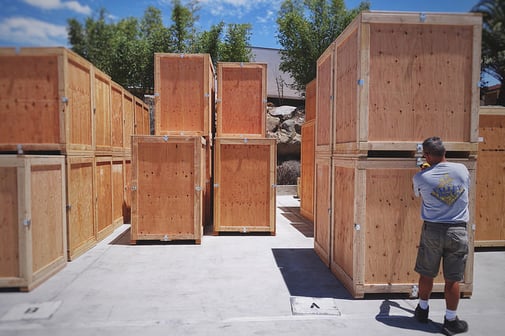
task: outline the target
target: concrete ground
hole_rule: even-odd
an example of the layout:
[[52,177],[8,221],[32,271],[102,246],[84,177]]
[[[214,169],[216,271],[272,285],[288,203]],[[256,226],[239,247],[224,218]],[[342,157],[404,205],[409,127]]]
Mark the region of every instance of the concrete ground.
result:
[[[201,245],[175,243],[129,245],[129,225],[124,225],[90,251],[68,264],[65,268],[29,293],[0,291],[0,335],[105,335],[109,336],[120,335],[231,335],[313,335],[415,335],[438,334],[445,309],[443,298],[438,297],[430,301],[430,323],[423,326],[411,317],[418,300],[384,295],[353,299],[315,254],[313,248],[312,226],[298,215],[299,200],[289,195],[280,195],[277,199],[277,235],[240,235],[204,236]],[[459,316],[468,321],[471,330],[465,335],[505,335],[505,250],[475,252],[474,277],[474,289],[472,298],[460,300]]]

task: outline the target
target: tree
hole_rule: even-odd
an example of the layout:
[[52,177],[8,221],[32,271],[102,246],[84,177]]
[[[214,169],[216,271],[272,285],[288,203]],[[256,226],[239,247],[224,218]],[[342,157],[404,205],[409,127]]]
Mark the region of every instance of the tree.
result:
[[505,90],[503,90],[505,75],[505,0],[482,0],[472,8],[472,12],[483,13],[482,45],[481,54],[482,52],[481,71],[488,74],[500,82],[502,87],[496,104],[505,106]]
[[220,54],[219,61],[228,62],[249,62],[251,58],[251,49],[248,47],[251,34],[252,25],[248,24],[229,24],[225,35]]
[[183,53],[193,52],[196,36],[195,22],[198,18],[195,13],[198,9],[195,1],[190,2],[187,7],[183,6],[180,0],[172,0],[173,7],[172,14],[172,19],[173,23],[170,29],[172,40],[175,48],[173,52]]
[[293,89],[303,90],[306,84],[316,77],[317,59],[359,13],[363,10],[369,9],[370,5],[368,1],[361,2],[357,9],[347,10],[343,0],[286,0],[282,3],[277,22],[279,31],[277,35],[278,42],[282,46],[280,70],[290,73],[294,80]]

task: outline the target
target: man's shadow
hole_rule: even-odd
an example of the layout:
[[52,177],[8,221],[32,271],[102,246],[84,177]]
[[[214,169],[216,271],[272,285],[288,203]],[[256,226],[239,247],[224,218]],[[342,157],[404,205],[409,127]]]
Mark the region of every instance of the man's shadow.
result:
[[[414,310],[400,306],[397,302],[391,301],[389,299],[385,299],[381,304],[379,313],[375,317],[377,321],[389,326],[397,328],[424,331],[428,333],[433,333],[437,334],[441,332],[442,324],[440,323],[434,322],[430,319],[428,323],[421,323],[416,320],[414,316]],[[413,315],[412,316],[396,315],[392,314],[392,307],[405,311]]]

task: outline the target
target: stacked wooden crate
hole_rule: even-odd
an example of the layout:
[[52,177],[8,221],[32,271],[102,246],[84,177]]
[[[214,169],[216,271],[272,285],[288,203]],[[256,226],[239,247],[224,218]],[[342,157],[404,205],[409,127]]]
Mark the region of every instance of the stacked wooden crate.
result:
[[[422,153],[420,145],[426,137],[439,136],[444,140],[450,159],[467,165],[475,184],[478,129],[480,55],[481,17],[473,14],[458,14],[362,12],[318,59],[317,92],[315,194],[315,250],[354,297],[363,297],[366,293],[415,292],[418,276],[413,270],[421,226],[420,211],[421,201],[413,196],[412,177],[417,172]],[[469,228],[470,252],[461,291],[467,295],[471,294],[473,277],[473,228],[475,208],[475,188],[472,184],[470,196],[471,218]],[[443,280],[439,274],[435,281],[434,292],[443,292]]]
[[213,226],[215,234],[222,232],[265,232],[275,235],[275,200],[276,140],[266,138],[266,64],[258,63],[238,63],[220,62],[217,67],[217,77],[218,89],[214,169],[214,219]]
[[189,54],[155,53],[155,134],[151,136],[137,136],[133,138],[132,167],[132,219],[131,240],[133,244],[140,240],[193,240],[196,244],[200,244],[204,226],[207,220],[211,199],[211,153],[215,95],[215,71],[209,54]]
[[316,94],[317,84],[315,79],[306,85],[305,102],[305,121],[301,129],[301,135],[302,139],[301,146],[301,191],[299,196],[300,198],[300,214],[311,221],[314,221],[314,185],[315,151],[315,143],[314,145],[315,133],[316,107]]
[[503,215],[503,204],[505,204],[505,107],[497,106],[481,106],[479,116],[479,134],[480,138],[477,167],[476,221],[475,246],[482,247],[501,247],[505,246],[505,218]]
[[[110,80],[110,78],[81,57],[64,48],[22,48],[17,51],[10,48],[0,48],[0,81],[0,92],[2,126],[0,132],[0,152],[7,154],[17,154],[21,161],[24,154],[34,154],[36,158],[58,156],[63,157],[65,170],[62,178],[65,185],[64,204],[66,211],[64,218],[66,248],[63,252],[66,259],[72,260],[86,251],[111,232],[113,228],[123,222],[123,205],[126,199],[124,166],[126,161],[131,155],[128,140],[133,130],[133,107],[125,102],[134,98],[124,89]],[[33,167],[34,158],[30,158]]]

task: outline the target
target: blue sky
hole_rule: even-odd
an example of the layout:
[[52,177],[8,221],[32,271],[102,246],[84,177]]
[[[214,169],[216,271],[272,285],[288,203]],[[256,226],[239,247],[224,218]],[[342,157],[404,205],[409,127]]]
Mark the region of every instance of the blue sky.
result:
[[[162,12],[165,26],[170,26],[171,0],[59,0],[0,0],[0,46],[63,46],[68,47],[66,27],[68,18],[75,18],[81,22],[88,16],[96,17],[98,10],[103,7],[110,14],[109,20],[116,21],[126,17],[142,17],[146,8],[151,5],[159,8]],[[281,0],[200,0],[200,6],[198,26],[199,30],[206,30],[213,24],[223,21],[227,23],[250,23],[253,27],[251,41],[251,45],[256,47],[279,48],[276,38],[276,19]],[[452,12],[468,12],[479,0],[371,0],[371,10],[399,11]],[[360,0],[345,0],[346,8],[354,8],[359,4]]]

